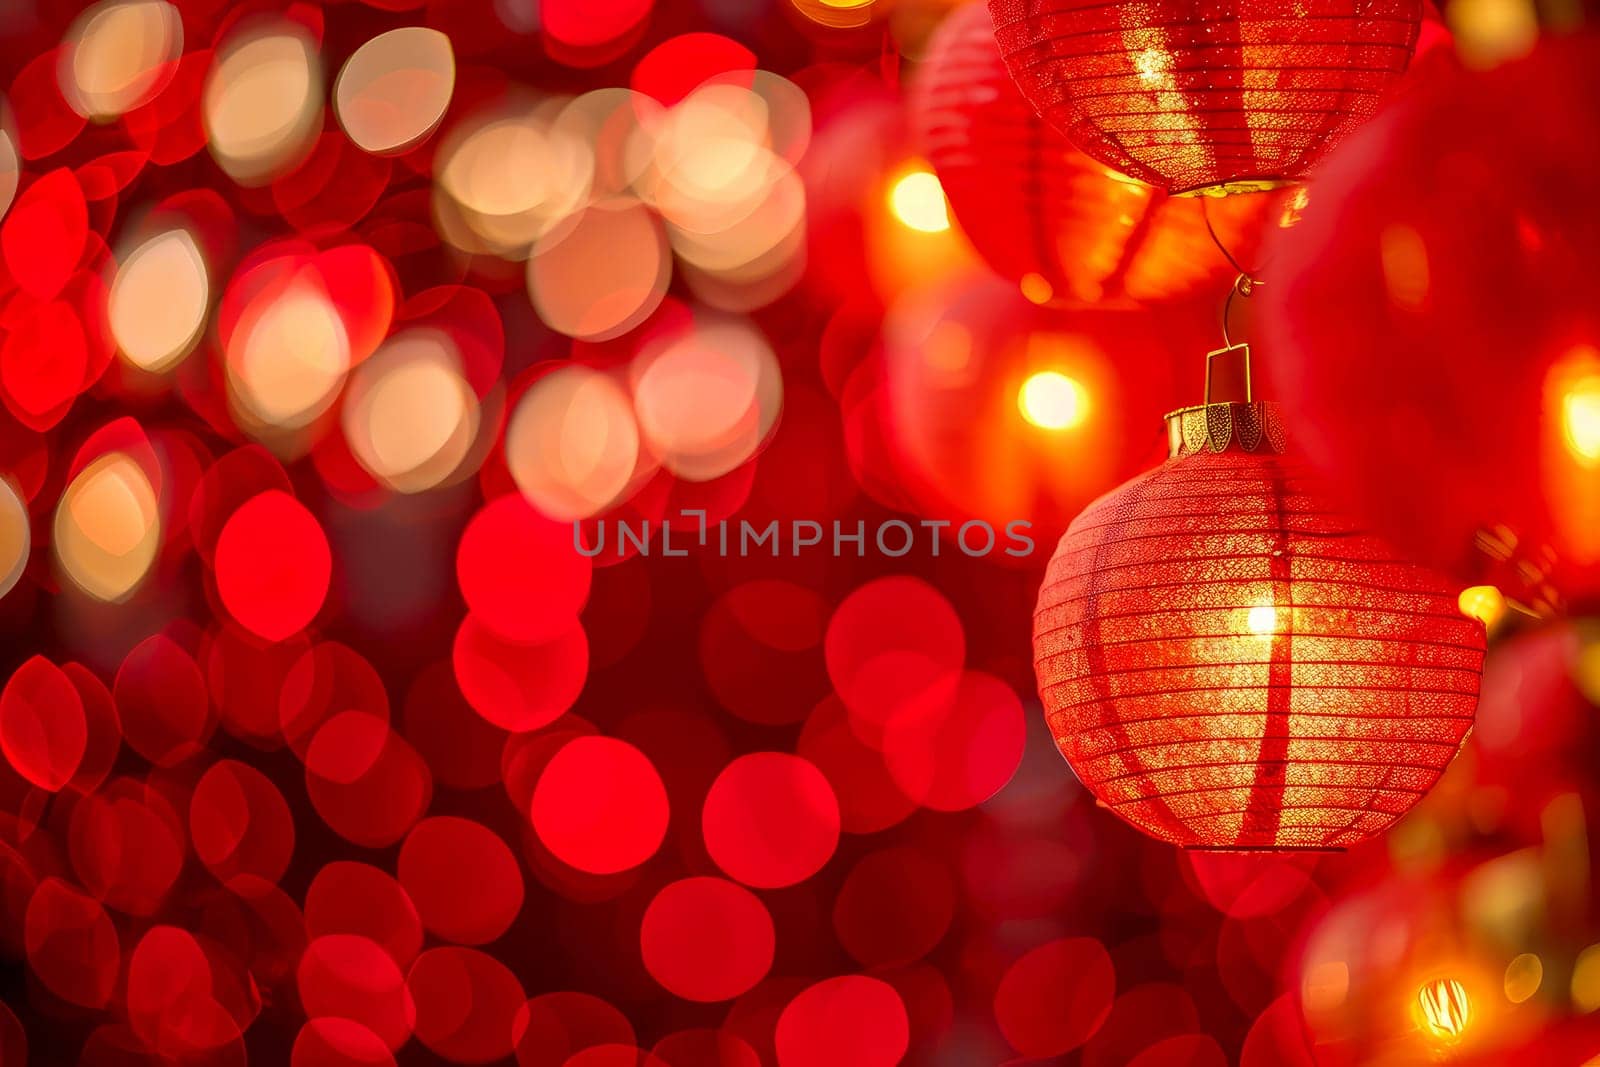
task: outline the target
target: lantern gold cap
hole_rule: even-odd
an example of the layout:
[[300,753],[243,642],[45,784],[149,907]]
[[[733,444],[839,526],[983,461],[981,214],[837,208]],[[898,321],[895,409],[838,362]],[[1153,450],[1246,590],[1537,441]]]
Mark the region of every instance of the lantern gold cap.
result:
[[1225,347],[1208,353],[1204,403],[1170,412],[1166,417],[1168,432],[1169,456],[1173,458],[1205,452],[1218,453],[1232,449],[1248,452],[1284,452],[1286,441],[1281,411],[1275,403],[1254,400],[1250,374],[1250,352],[1247,343]]

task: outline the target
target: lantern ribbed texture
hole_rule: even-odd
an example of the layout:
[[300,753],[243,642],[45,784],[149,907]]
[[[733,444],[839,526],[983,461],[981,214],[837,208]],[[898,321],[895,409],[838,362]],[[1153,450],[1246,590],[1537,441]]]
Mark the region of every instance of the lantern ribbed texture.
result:
[[1453,757],[1473,721],[1485,644],[1482,624],[1459,613],[1454,597],[1430,571],[1395,557],[1383,542],[1352,528],[1299,461],[1280,453],[1283,436],[1269,405],[1213,405],[1180,413],[1174,458],[1096,501],[1070,525],[1049,565],[1035,616],[1035,664],[1048,722],[1061,752],[1100,802],[1146,833],[1179,846],[1248,850],[1343,848],[1383,830],[1428,791]]
[[[962,228],[984,259],[998,274],[1016,283],[1032,275],[1049,286],[1041,295],[1034,280],[1029,297],[1082,302],[1124,297],[1142,301],[1172,297],[1231,276],[1228,265],[1212,244],[1201,203],[1174,198],[1120,176],[1078,150],[1027,103],[1004,66],[986,7],[980,1],[952,12],[931,39],[911,98],[910,113],[919,148],[934,168]],[[1212,221],[1224,246],[1251,259],[1267,209],[1267,196],[1234,198],[1211,208]]]
[[1013,77],[1032,104],[1083,151],[1119,171],[1174,193],[1211,189],[1231,183],[1253,187],[1296,179],[1343,134],[1374,112],[1384,91],[1403,73],[1418,38],[1422,0],[1174,0],[1107,2],[1103,0],[989,0],[996,36]]

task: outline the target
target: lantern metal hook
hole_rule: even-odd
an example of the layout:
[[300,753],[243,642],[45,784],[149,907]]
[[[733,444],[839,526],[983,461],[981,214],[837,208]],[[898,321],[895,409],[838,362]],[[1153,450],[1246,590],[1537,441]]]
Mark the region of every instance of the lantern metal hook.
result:
[[1253,272],[1244,267],[1226,246],[1216,231],[1210,216],[1208,202],[1202,199],[1202,215],[1208,234],[1217,248],[1236,273],[1236,278],[1226,297],[1221,314],[1221,330],[1225,348],[1233,346],[1229,327],[1234,297],[1250,298],[1256,287],[1264,284]]
[[1245,272],[1240,272],[1232,285],[1224,302],[1221,315],[1221,331],[1225,348],[1233,346],[1229,327],[1232,307],[1235,296],[1247,298],[1253,295],[1255,289],[1264,283]]

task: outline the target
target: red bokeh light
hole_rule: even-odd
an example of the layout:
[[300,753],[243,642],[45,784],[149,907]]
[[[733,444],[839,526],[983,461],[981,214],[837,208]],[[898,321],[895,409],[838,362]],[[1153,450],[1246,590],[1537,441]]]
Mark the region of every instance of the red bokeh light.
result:
[[702,816],[702,828],[707,850],[715,862],[731,877],[755,888],[776,888],[802,882],[826,865],[838,844],[840,821],[838,802],[826,777],[813,765],[801,757],[775,752],[758,752],[737,758],[722,771],[707,793]]
[[671,883],[658,892],[644,913],[640,935],[644,965],[665,989],[687,1000],[709,1002],[729,1000],[747,991],[765,976],[773,961],[775,934],[772,918],[758,897],[739,885],[718,878],[698,877]]
[[1023,955],[1007,969],[995,993],[995,1016],[1008,1042],[1027,1057],[1058,1056],[1081,1046],[1104,1025],[1112,1009],[1116,983],[1113,962],[1103,946],[1093,938],[1067,938],[1045,944]]
[[60,789],[76,776],[87,748],[89,732],[83,699],[64,670],[40,656],[34,656],[17,668],[0,693],[0,749],[11,766],[32,784],[52,792]]
[[434,935],[463,945],[479,945],[495,940],[509,928],[522,907],[524,891],[520,870],[509,846],[485,826],[466,819],[444,816],[426,819],[414,826],[399,851],[398,879],[413,902],[424,927]]
[[470,522],[461,537],[455,565],[462,594],[476,619],[505,638],[530,644],[560,638],[583,607],[591,585],[591,562],[575,550],[572,525],[549,520],[534,510],[520,495],[504,495],[486,505]]
[[558,858],[573,867],[594,874],[613,874],[638,866],[655,853],[665,834],[668,822],[668,797],[657,770],[646,755],[625,742],[603,737],[583,737],[569,742],[550,759],[533,790],[530,813],[533,827],[542,843]]
[[905,1006],[892,986],[878,979],[861,975],[849,975],[821,981],[805,989],[783,1009],[776,1026],[775,1041],[779,1063],[796,1067],[889,1067],[900,1062],[909,1045],[909,1026]]
[[213,563],[219,596],[232,617],[248,630],[270,641],[281,641],[303,629],[315,618],[327,596],[332,569],[332,556],[322,528],[307,509],[287,493],[271,489],[248,500],[229,517],[220,534]]

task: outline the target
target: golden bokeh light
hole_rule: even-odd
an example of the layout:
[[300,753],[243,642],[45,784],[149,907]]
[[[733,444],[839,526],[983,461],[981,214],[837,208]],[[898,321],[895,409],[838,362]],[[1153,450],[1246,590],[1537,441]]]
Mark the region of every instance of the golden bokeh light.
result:
[[1562,430],[1569,451],[1582,467],[1589,468],[1600,466],[1600,374],[1587,374],[1568,384],[1562,400]]
[[1446,978],[1427,982],[1418,990],[1418,1005],[1423,1022],[1429,1034],[1436,1038],[1451,1041],[1458,1039],[1465,1031],[1471,1021],[1471,1006],[1465,987],[1458,980]]
[[1047,305],[1054,297],[1054,289],[1050,282],[1040,274],[1035,272],[1028,272],[1019,280],[1019,288],[1025,298],[1034,304],[1042,306]]
[[1600,1010],[1600,943],[1586,947],[1578,956],[1572,970],[1570,982],[1570,993],[1573,1007],[1581,1013],[1587,1014]]
[[907,227],[922,233],[941,233],[951,228],[948,202],[937,177],[929,170],[913,169],[899,177],[891,186],[889,194],[889,207],[895,218]]
[[740,85],[714,82],[702,86],[670,110],[656,130],[651,166],[639,179],[639,192],[671,225],[690,232],[705,234],[725,231],[754,211],[792,164],[770,148],[769,109],[763,97]]
[[1454,37],[1455,50],[1465,64],[1472,68],[1486,69],[1525,55],[1533,48],[1539,37],[1540,18],[1537,4],[1532,0],[1453,0],[1445,9],[1446,21]]
[[460,357],[447,336],[434,330],[416,329],[393,336],[352,373],[341,410],[342,428],[352,453],[363,468],[384,485],[405,493],[422,492],[444,484],[463,467],[477,435],[481,417],[477,397],[464,377]]
[[526,283],[530,300],[545,324],[564,334],[586,340],[609,340],[635,327],[660,305],[670,280],[671,258],[661,226],[652,213],[637,200],[618,198],[589,205],[569,225],[561,226],[535,244],[527,264]]
[[791,0],[795,9],[810,21],[828,29],[843,30],[859,28],[871,22],[879,5],[878,0]]
[[3,120],[6,114],[4,99],[0,97],[0,219],[3,219],[15,197],[20,182],[21,172],[21,162],[14,134],[9,124]]
[[54,517],[52,546],[60,571],[74,586],[95,599],[112,603],[125,600],[148,575],[158,555],[162,537],[156,492],[142,467],[124,452],[109,452],[90,463],[70,482],[61,499]]
[[117,267],[108,298],[109,325],[120,354],[130,365],[157,374],[175,366],[192,350],[203,332],[209,300],[209,283],[206,263],[191,234],[182,228],[160,232],[135,248]]
[[590,199],[595,163],[593,149],[576,129],[556,123],[568,100],[523,97],[475,116],[450,131],[439,151],[434,198],[435,219],[446,239],[465,252],[522,260],[535,242],[574,218]]
[[1458,596],[1458,608],[1466,616],[1477,619],[1484,623],[1486,628],[1493,629],[1505,614],[1507,604],[1504,596],[1497,587],[1490,585],[1481,585],[1464,588]]
[[263,185],[302,160],[309,153],[321,129],[323,87],[317,45],[301,25],[285,21],[275,21],[237,32],[218,50],[202,91],[202,112],[211,152],[227,175],[244,185]]
[[1522,953],[1513,958],[1507,966],[1504,975],[1504,989],[1507,999],[1513,1004],[1525,1002],[1538,992],[1543,980],[1543,966],[1539,956],[1531,953]]
[[105,0],[83,11],[66,33],[59,55],[58,82],[64,98],[73,109],[88,119],[108,120],[135,108],[154,97],[171,78],[183,48],[183,27],[178,9],[163,0]]
[[350,368],[350,344],[342,318],[321,285],[300,277],[280,292],[260,297],[241,318],[228,341],[227,362],[230,392],[245,423],[260,432],[295,430],[307,426],[331,407]]
[[654,133],[664,120],[666,109],[653,98],[626,88],[608,87],[587,92],[569,101],[562,108],[552,124],[559,136],[575,139],[589,146],[593,157],[592,194],[596,200],[622,195],[635,196],[634,188],[651,164]]
[[456,69],[454,55],[448,36],[428,27],[403,27],[377,35],[352,53],[336,79],[333,92],[333,110],[342,128],[357,146],[372,154],[402,153],[428,137],[443,119],[454,90]]
[[782,381],[775,354],[757,330],[738,319],[713,320],[689,332],[649,347],[635,360],[632,375],[634,406],[644,442],[665,468],[688,481],[712,480],[735,469],[754,455],[775,423],[782,406]]
[[31,552],[31,525],[26,503],[21,492],[10,479],[0,477],[0,599],[8,594],[22,578]]
[[1056,371],[1040,371],[1025,380],[1018,393],[1018,407],[1025,419],[1035,426],[1049,430],[1065,430],[1081,425],[1087,416],[1089,404],[1087,392],[1076,379]]
[[534,382],[519,402],[507,427],[504,446],[507,467],[522,493],[540,512],[562,521],[586,519],[619,502],[640,472],[640,438],[628,394],[612,377],[588,367],[574,365],[558,369]]
[[1280,632],[1279,610],[1269,602],[1251,607],[1247,612],[1246,625],[1250,633],[1259,637],[1268,637]]

